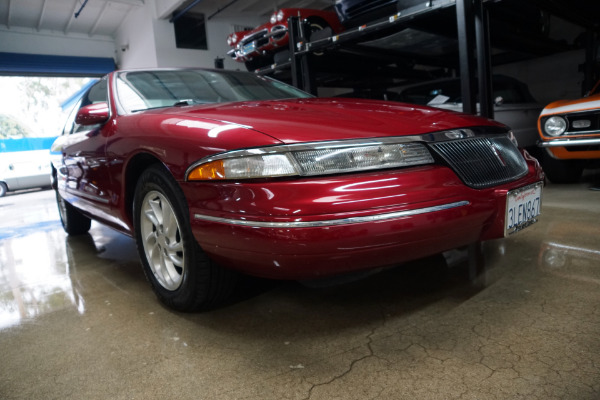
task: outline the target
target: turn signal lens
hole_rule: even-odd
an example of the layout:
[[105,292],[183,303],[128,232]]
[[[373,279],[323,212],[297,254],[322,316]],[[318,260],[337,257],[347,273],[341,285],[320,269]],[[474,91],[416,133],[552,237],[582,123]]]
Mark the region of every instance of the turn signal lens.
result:
[[188,180],[204,180],[225,179],[225,170],[223,164],[223,160],[217,160],[199,166],[193,169],[188,175]]
[[567,128],[567,124],[566,120],[562,117],[558,116],[554,116],[547,119],[544,124],[544,131],[547,135],[552,136],[560,136],[565,132]]
[[230,179],[247,179],[286,176],[297,175],[297,172],[288,158],[285,154],[276,154],[274,155],[262,155],[234,158],[218,160],[199,165],[188,174],[188,180],[207,180]]

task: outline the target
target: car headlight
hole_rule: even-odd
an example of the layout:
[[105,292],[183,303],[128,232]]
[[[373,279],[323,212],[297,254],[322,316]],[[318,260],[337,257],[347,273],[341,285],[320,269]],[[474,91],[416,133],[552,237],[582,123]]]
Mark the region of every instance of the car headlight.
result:
[[277,21],[280,22],[282,21],[284,17],[284,13],[283,10],[280,10],[277,14]]
[[233,151],[203,160],[191,166],[186,174],[187,180],[216,180],[269,178],[287,176],[312,176],[392,168],[429,164],[434,162],[433,158],[425,146],[420,143],[392,143],[373,141],[368,143],[351,141],[345,142],[324,143],[281,146]]
[[567,121],[562,117],[558,116],[554,116],[547,119],[544,123],[544,131],[547,135],[552,136],[559,136],[563,134],[567,128]]
[[271,24],[275,24],[277,21],[277,13],[273,13],[270,18],[270,22]]
[[227,44],[230,45],[232,44],[232,38],[231,36],[227,38]]

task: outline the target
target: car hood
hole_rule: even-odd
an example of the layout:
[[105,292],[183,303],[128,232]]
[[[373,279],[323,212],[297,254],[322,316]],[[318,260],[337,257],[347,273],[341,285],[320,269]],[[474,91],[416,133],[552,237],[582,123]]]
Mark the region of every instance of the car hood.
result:
[[429,107],[400,103],[378,101],[347,99],[312,99],[303,99],[241,102],[212,105],[183,107],[175,110],[171,108],[167,112],[194,119],[199,118],[237,124],[270,136],[286,144],[302,142],[337,140],[422,134],[450,129],[487,125],[494,126],[503,126],[497,122],[464,114]]
[[553,102],[546,106],[542,112],[542,115],[565,113],[589,110],[592,109],[600,109],[600,94],[596,94],[591,96],[580,99],[572,100],[561,100]]

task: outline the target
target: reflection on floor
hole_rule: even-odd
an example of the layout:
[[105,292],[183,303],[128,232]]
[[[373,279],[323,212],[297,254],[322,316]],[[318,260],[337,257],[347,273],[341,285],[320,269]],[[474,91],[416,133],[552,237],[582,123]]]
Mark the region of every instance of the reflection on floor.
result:
[[164,308],[157,302],[141,270],[133,240],[96,224],[87,236],[67,239],[61,228],[51,190],[9,195],[0,201],[0,399],[374,399],[599,399],[600,391],[600,192],[588,190],[591,180],[577,185],[546,185],[541,222],[510,238],[485,243],[486,271],[474,282],[470,280],[464,252],[455,252],[415,262],[342,284],[311,285],[250,280],[235,303],[206,314],[179,314]]

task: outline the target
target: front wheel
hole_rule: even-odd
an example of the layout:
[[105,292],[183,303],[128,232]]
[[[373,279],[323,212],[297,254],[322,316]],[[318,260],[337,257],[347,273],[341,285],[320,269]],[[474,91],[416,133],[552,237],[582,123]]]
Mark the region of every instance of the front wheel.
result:
[[134,224],[137,247],[143,264],[145,274],[158,298],[169,307],[181,311],[198,311],[212,308],[220,304],[231,294],[235,281],[235,274],[231,271],[223,269],[210,260],[197,243],[191,231],[188,209],[184,194],[168,172],[159,166],[152,166],[143,173],[136,186],[134,201]]
[[91,219],[80,213],[77,209],[62,198],[56,189],[56,197],[61,223],[65,231],[71,236],[84,234],[88,232],[91,226]]
[[0,197],[2,197],[6,195],[8,189],[6,184],[4,182],[0,182]]

